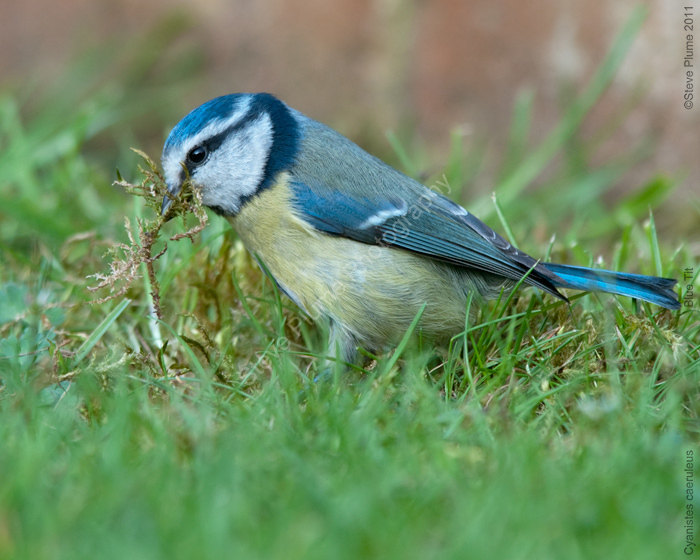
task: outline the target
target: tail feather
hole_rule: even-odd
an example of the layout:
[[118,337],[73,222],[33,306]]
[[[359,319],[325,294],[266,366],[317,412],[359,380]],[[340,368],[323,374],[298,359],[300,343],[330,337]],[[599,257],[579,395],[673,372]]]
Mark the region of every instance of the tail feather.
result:
[[551,263],[540,263],[560,278],[563,282],[553,282],[557,288],[566,288],[587,291],[598,291],[621,295],[643,300],[670,309],[680,309],[680,303],[674,288],[677,283],[675,279],[664,278],[617,272]]

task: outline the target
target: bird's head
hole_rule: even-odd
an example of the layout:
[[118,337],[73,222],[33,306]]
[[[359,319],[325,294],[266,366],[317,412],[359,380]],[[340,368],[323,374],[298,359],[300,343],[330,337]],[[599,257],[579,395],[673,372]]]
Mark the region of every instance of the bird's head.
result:
[[[223,216],[235,216],[245,201],[272,183],[277,174],[291,167],[298,149],[300,130],[298,119],[286,105],[271,95],[266,93],[248,94],[242,93],[218,97],[193,110],[176,125],[167,138],[162,155],[162,163],[169,193],[177,195],[188,176],[201,191],[203,204]],[[163,201],[162,214],[166,212],[172,200],[166,196]]]

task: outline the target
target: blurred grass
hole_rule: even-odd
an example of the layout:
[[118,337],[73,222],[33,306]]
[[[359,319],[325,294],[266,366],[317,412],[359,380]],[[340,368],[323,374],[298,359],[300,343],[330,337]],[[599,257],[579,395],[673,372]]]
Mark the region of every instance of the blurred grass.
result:
[[[480,171],[484,148],[465,150],[457,130],[444,172],[453,196],[531,253],[558,261],[681,278],[686,268],[693,272],[681,285],[683,297],[695,286],[689,305],[674,313],[608,296],[574,295],[571,308],[531,290],[489,307],[444,350],[411,345],[322,384],[312,384],[326,335],[276,292],[224,222],[215,218],[195,243],[174,242],[157,264],[166,319],[154,321],[146,283],[135,283],[126,299],[90,308],[85,276],[105,269],[102,257],[111,238],[123,239],[122,220],[148,211],[109,186],[115,168],[136,169],[127,146],[149,142],[180,116],[175,86],[197,55],[187,52],[159,70],[160,58],[138,55],[165,49],[185,22],[173,20],[136,47],[123,61],[112,61],[101,77],[94,77],[94,64],[79,63],[59,92],[28,103],[18,91],[0,97],[0,338],[0,558],[430,558],[664,558],[681,554],[685,510],[683,482],[686,449],[698,450],[700,387],[700,286],[697,248],[671,231],[659,237],[652,212],[675,188],[674,170],[652,178],[614,206],[601,198],[648,150],[645,138],[619,158],[591,164],[610,127],[584,137],[580,125],[612,79],[644,16],[636,11],[590,84],[563,113],[562,122],[540,147],[529,143],[534,93],[524,91],[515,104],[510,145],[505,155],[496,199],[468,200],[469,186]],[[405,170],[419,177],[427,165],[395,135],[389,137]],[[181,231],[181,223],[168,223],[165,233]],[[537,177],[537,190],[524,189]]]
[[20,255],[41,244],[55,250],[70,236],[77,232],[122,221],[113,219],[115,208],[125,209],[125,201],[118,190],[104,187],[112,182],[115,166],[134,168],[137,159],[128,149],[128,142],[147,143],[154,134],[160,143],[165,124],[180,116],[179,96],[196,75],[195,70],[199,57],[194,49],[168,58],[163,54],[189,24],[183,17],[174,15],[125,48],[115,49],[114,41],[86,52],[55,84],[24,83],[0,95],[0,192],[5,202],[0,210],[0,242],[6,250],[18,249]]

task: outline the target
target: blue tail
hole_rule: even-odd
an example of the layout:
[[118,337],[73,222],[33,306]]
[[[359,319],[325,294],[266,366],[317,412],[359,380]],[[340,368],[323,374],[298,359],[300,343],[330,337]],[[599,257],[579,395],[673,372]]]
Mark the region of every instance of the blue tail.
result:
[[542,263],[540,264],[561,278],[562,282],[552,281],[556,287],[588,291],[598,291],[621,295],[643,300],[670,309],[680,309],[677,293],[673,289],[678,282],[674,279],[655,277],[573,266],[550,263]]

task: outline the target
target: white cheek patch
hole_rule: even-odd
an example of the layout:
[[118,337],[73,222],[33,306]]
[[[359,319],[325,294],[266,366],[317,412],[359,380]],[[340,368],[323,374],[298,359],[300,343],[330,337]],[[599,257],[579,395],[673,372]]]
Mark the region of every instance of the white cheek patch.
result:
[[179,183],[180,173],[184,170],[181,163],[184,159],[185,153],[181,157],[179,154],[175,155],[170,155],[162,163],[166,182],[169,188]]
[[273,131],[270,117],[264,113],[256,120],[251,122],[244,128],[235,132],[210,155],[210,159],[193,173],[193,180],[202,187],[203,203],[208,206],[217,206],[229,214],[235,214],[240,210],[242,199],[255,193],[264,177],[265,169],[273,141]]
[[183,169],[182,165],[186,158],[188,152],[203,141],[220,133],[240,122],[247,114],[249,110],[251,102],[251,98],[245,98],[238,104],[237,109],[230,117],[214,120],[198,133],[173,149],[169,152],[167,158],[162,163],[167,185],[174,185],[179,183],[180,175]]

